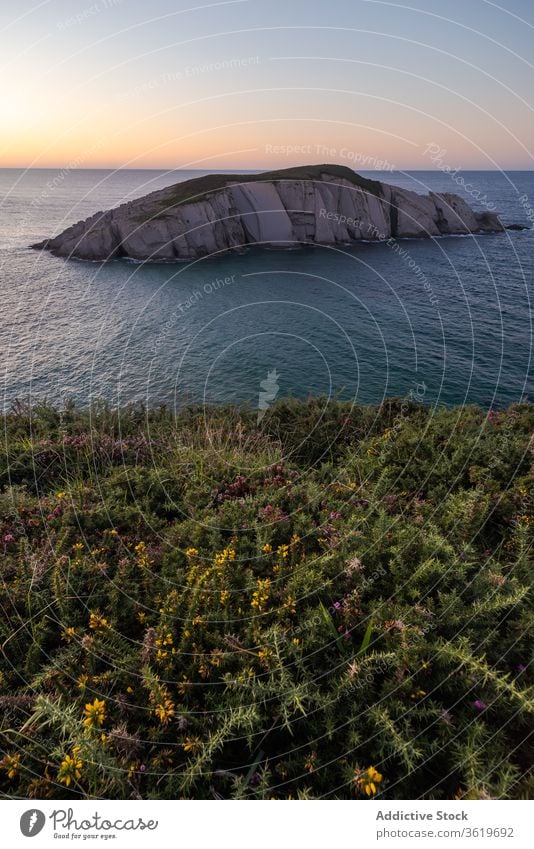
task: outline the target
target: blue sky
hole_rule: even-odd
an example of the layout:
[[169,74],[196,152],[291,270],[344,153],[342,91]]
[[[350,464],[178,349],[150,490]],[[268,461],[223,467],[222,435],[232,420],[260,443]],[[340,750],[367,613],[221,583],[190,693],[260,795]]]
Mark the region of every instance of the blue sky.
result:
[[53,167],[75,163],[85,167],[281,167],[295,162],[332,160],[357,165],[374,159],[397,168],[432,168],[427,146],[443,150],[442,161],[464,168],[532,168],[534,148],[534,5],[523,0],[500,5],[482,0],[402,3],[377,0],[332,0],[328,2],[236,0],[214,3],[161,0],[50,0],[33,3],[1,4],[0,21],[3,48],[0,57],[4,81],[0,114],[0,165]]

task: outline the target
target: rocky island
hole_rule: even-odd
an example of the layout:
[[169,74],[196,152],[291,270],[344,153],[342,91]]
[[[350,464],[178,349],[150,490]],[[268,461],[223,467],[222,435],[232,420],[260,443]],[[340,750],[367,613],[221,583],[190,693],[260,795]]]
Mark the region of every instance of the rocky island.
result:
[[475,212],[460,196],[450,193],[430,193],[424,196],[402,188],[362,177],[346,166],[324,164],[245,175],[215,174],[192,179],[149,194],[74,224],[59,235],[31,247],[50,251],[57,256],[96,261],[124,258],[158,261],[190,260],[231,250],[238,251],[252,245],[291,247],[302,245],[345,245],[357,241],[372,241],[401,238],[501,232],[505,229],[495,212]]

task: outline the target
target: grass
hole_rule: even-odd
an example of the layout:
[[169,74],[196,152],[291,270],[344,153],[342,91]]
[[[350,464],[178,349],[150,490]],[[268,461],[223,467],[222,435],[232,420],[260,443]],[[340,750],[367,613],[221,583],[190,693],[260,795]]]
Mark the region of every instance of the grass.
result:
[[258,427],[254,410],[188,408],[175,417],[167,410],[133,406],[116,412],[101,404],[86,410],[18,406],[3,418],[5,442],[0,463],[0,646],[0,793],[15,798],[385,798],[523,798],[532,793],[530,731],[533,705],[528,666],[533,617],[530,596],[532,527],[531,440],[534,406],[523,404],[489,414],[475,407],[438,411],[393,399],[376,409],[317,399],[306,403],[284,401],[270,409]]
[[[149,209],[149,213],[143,212],[143,220],[148,217],[150,221],[168,213],[173,207],[202,200],[232,183],[267,182],[285,180],[309,180],[320,181],[323,173],[328,173],[334,181],[344,179],[367,192],[381,197],[380,182],[363,177],[346,166],[328,164],[330,165],[321,165],[299,166],[256,174],[211,174],[181,182],[146,197],[152,198],[153,204]],[[137,201],[133,201],[132,211]]]

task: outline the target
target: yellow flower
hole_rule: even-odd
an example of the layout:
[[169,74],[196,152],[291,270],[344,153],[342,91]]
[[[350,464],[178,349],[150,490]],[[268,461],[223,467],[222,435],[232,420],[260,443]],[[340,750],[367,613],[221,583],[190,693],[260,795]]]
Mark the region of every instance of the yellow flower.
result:
[[167,696],[163,696],[162,700],[158,703],[156,705],[154,709],[154,713],[163,725],[167,725],[175,714],[175,707],[172,701]]
[[202,746],[202,742],[199,737],[195,736],[196,737],[187,737],[184,742],[181,744],[184,751],[193,753],[199,750]]
[[264,648],[258,651],[258,657],[262,660],[266,660],[272,655],[272,651],[267,647]]
[[262,546],[262,552],[268,554],[272,553],[272,549],[273,551],[271,544],[267,543]]
[[56,493],[56,497],[60,500],[65,499],[67,495],[67,493],[63,491],[59,491],[61,492]]
[[93,703],[86,703],[84,713],[85,713],[84,724],[87,728],[96,727],[100,727],[103,723],[105,719],[106,713],[105,701],[95,698]]
[[236,554],[235,550],[229,547],[227,547],[221,552],[216,553],[214,560],[214,566],[219,569],[223,567],[228,561],[234,561]]
[[412,693],[411,694],[411,699],[415,700],[419,700],[425,697],[428,694],[422,689],[418,689]]
[[288,596],[287,600],[284,605],[285,609],[287,609],[291,615],[296,613],[296,604],[295,600],[292,596]]
[[150,566],[152,562],[148,556],[146,543],[144,541],[140,541],[134,548],[137,555],[137,564],[141,567],[146,567]]
[[256,608],[261,612],[269,598],[271,583],[270,579],[258,579],[257,584],[257,589],[254,591],[251,602],[251,607]]
[[7,755],[0,761],[0,765],[7,773],[9,779],[13,779],[17,776],[20,766],[20,762],[21,756],[19,753],[14,755]]
[[366,794],[369,797],[376,794],[377,790],[377,785],[383,780],[383,776],[372,766],[369,766],[365,771],[355,770],[355,775],[354,780],[359,791]]
[[110,627],[107,619],[99,614],[95,613],[91,613],[89,621],[89,628],[97,631],[101,631],[106,629]]
[[199,552],[196,548],[192,547],[190,547],[185,552],[187,557],[192,557],[197,556]]
[[230,594],[228,590],[222,590],[220,594],[220,604],[225,604],[229,598]]
[[68,641],[70,641],[76,634],[75,628],[73,627],[68,627],[63,630],[62,638]]
[[285,544],[278,546],[277,553],[277,555],[283,558],[283,559],[287,558],[289,550],[289,546]]
[[79,689],[85,689],[87,683],[89,679],[88,675],[84,673],[78,679],[77,685]]
[[292,642],[294,646],[299,646],[301,642],[300,638],[293,638]]
[[73,780],[79,780],[81,776],[81,771],[83,766],[83,762],[79,756],[80,747],[76,746],[72,750],[70,755],[67,754],[61,763],[58,773],[58,779],[60,783],[64,783],[68,788]]

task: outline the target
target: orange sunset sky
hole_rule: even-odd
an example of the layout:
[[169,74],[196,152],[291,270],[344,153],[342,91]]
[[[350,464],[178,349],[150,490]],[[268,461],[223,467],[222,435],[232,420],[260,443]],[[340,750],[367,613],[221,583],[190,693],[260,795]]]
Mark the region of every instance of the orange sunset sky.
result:
[[443,149],[442,160],[457,168],[532,169],[534,141],[532,38],[534,16],[529,2],[510,2],[505,10],[485,1],[413,4],[368,0],[339,0],[335,3],[238,0],[211,4],[157,0],[148,5],[119,0],[23,3],[3,5],[1,13],[3,84],[0,114],[0,167],[161,168],[247,168],[280,167],[299,162],[339,162],[361,170],[376,168],[423,169],[438,167],[427,150]]

